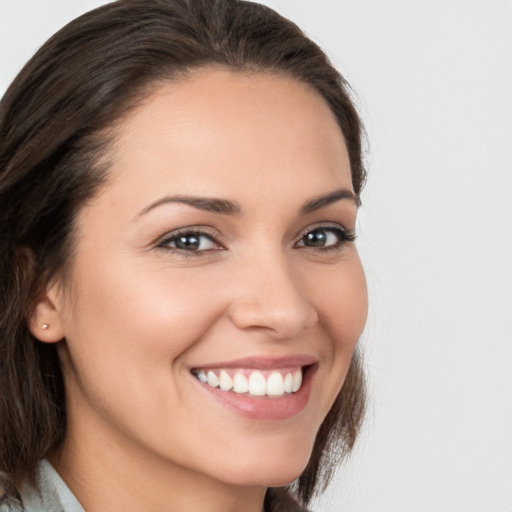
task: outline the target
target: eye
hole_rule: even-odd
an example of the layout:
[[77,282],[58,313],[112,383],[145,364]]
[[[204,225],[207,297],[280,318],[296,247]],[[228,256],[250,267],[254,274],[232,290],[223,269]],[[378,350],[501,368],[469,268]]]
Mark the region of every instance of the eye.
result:
[[341,227],[327,226],[321,226],[304,232],[296,245],[298,247],[309,247],[319,249],[335,249],[347,242],[351,242],[355,241],[355,234]]
[[216,242],[212,236],[206,233],[199,231],[184,231],[165,237],[157,246],[164,249],[192,252],[199,252],[217,250],[224,248],[220,244]]

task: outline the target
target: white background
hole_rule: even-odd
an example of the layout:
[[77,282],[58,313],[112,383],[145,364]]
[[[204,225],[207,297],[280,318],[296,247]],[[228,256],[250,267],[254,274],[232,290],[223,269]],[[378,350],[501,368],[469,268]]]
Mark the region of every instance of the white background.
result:
[[[367,271],[371,301],[370,321],[363,340],[372,401],[363,436],[351,460],[337,476],[327,495],[313,508],[320,512],[512,512],[512,200],[512,0],[266,0],[268,4],[296,22],[323,46],[354,87],[370,138],[369,181],[360,218],[360,247]],[[0,92],[4,90],[21,66],[44,40],[73,16],[105,2],[89,0],[0,0]]]

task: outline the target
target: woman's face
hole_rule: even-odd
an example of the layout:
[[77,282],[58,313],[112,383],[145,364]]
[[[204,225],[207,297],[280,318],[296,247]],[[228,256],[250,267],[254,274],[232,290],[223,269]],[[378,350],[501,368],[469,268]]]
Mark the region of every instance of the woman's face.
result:
[[352,238],[356,214],[347,149],[337,123],[322,98],[306,86],[290,78],[210,69],[197,71],[183,81],[162,86],[122,122],[110,156],[111,172],[106,186],[78,213],[76,244],[69,274],[48,293],[58,315],[54,341],[64,336],[63,357],[69,406],[68,441],[93,452],[99,461],[113,458],[119,467],[136,454],[137,460],[187,470],[230,484],[275,486],[287,483],[299,475],[309,459],[316,433],[341,387],[366,319],[367,301],[364,273]]

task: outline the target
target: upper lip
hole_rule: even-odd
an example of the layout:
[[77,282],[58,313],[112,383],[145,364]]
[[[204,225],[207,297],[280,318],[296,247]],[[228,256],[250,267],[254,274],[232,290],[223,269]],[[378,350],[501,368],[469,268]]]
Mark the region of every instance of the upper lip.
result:
[[196,365],[191,369],[202,369],[229,368],[233,369],[237,368],[256,369],[267,370],[289,368],[294,368],[313,365],[317,363],[318,359],[314,356],[302,354],[293,355],[278,357],[267,357],[263,356],[247,357],[232,360]]

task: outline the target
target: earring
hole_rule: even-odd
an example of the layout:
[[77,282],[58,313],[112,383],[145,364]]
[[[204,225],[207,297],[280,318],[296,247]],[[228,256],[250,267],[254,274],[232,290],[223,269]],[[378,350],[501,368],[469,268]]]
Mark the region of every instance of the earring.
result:
[[50,327],[50,324],[46,323],[45,323],[41,325],[41,329],[46,330]]

